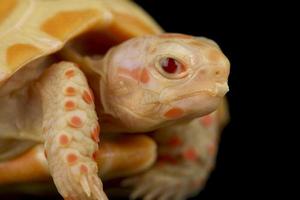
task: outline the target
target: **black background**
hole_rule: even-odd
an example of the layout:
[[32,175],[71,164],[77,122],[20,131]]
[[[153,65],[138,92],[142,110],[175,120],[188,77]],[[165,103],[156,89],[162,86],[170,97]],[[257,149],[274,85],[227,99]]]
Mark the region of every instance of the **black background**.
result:
[[[283,51],[290,51],[281,47],[291,42],[291,37],[285,37],[280,33],[289,32],[287,25],[291,21],[287,18],[294,13],[281,3],[270,2],[263,5],[261,2],[251,1],[226,2],[216,1],[188,0],[173,1],[169,0],[135,0],[168,32],[177,32],[211,38],[217,42],[231,62],[231,72],[229,81],[230,91],[227,96],[230,106],[231,120],[222,135],[216,168],[213,172],[205,188],[195,199],[207,199],[226,198],[245,199],[251,197],[256,199],[281,194],[284,186],[290,183],[282,180],[282,176],[288,176],[281,166],[288,162],[287,155],[283,151],[286,140],[286,131],[281,133],[281,125],[287,116],[280,113],[282,108],[289,110],[294,108],[287,105],[283,107],[280,97],[284,96],[282,92],[288,89],[282,83],[287,81],[282,68],[289,65],[281,65]],[[48,199],[60,198],[51,196],[42,198]],[[35,199],[30,196],[21,199]],[[285,200],[289,193],[284,193]]]

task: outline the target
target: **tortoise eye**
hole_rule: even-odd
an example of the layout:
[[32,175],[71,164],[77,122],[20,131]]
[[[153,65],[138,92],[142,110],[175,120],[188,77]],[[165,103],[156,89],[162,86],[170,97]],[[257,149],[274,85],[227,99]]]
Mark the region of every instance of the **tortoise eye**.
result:
[[165,57],[167,58],[162,58],[160,61],[160,65],[164,72],[171,74],[179,74],[186,70],[185,69],[183,65],[178,61],[176,59],[169,57]]
[[163,56],[165,57],[159,57],[159,58],[156,62],[155,66],[158,72],[163,76],[168,79],[180,79],[188,75],[188,71],[189,71],[187,67],[184,63],[179,60],[168,56]]

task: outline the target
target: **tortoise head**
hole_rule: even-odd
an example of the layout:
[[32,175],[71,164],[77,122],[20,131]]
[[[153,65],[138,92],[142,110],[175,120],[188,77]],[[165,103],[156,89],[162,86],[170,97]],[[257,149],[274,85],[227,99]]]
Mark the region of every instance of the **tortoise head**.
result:
[[104,60],[104,65],[103,70],[106,70],[107,77],[102,78],[101,89],[101,97],[104,113],[109,114],[114,120],[113,127],[122,127],[131,132],[140,131],[150,131],[168,124],[205,115],[215,110],[228,90],[227,82],[229,73],[229,62],[220,49],[214,42],[208,39],[179,34],[160,34],[160,35],[140,37],[129,40],[122,44],[110,50]]

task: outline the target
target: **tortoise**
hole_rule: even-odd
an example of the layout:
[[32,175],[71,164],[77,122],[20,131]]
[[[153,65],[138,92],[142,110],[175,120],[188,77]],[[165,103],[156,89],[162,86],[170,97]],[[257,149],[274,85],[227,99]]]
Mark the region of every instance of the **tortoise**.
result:
[[[40,180],[51,176],[59,192],[64,199],[107,199],[100,177],[104,180],[123,177],[121,186],[131,188],[131,198],[160,199],[184,199],[198,192],[204,185],[209,173],[213,169],[220,130],[228,120],[228,114],[224,96],[228,90],[229,61],[215,42],[206,38],[174,33],[164,33],[163,29],[144,11],[130,0],[0,0],[0,172],[0,184]],[[100,126],[102,139],[99,141]]]

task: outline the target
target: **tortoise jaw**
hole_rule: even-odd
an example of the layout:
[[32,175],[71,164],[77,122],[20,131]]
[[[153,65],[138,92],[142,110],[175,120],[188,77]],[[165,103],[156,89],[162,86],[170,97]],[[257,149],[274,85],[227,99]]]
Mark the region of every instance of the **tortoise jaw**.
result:
[[180,101],[186,99],[203,95],[213,97],[217,97],[222,98],[229,90],[229,88],[226,82],[225,83],[221,83],[217,82],[214,87],[210,88],[208,88],[202,89],[204,88],[193,90],[195,91],[190,91],[186,93],[182,94],[172,98],[173,95],[167,95],[165,92],[165,95],[161,95],[159,99],[159,102],[163,104],[168,104],[173,102]]

